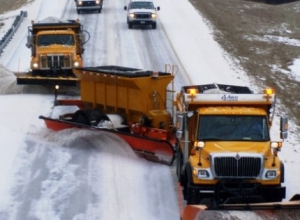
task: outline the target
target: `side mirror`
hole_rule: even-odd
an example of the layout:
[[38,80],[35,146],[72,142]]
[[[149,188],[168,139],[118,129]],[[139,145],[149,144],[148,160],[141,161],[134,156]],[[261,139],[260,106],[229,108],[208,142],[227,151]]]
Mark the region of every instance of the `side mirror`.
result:
[[32,40],[33,40],[32,36],[27,36],[27,40],[26,47],[31,48],[33,43]]
[[177,132],[180,131],[181,131],[181,134],[184,129],[184,115],[180,114],[177,115],[177,120],[176,124]]
[[80,34],[82,35],[80,36],[82,44],[85,44],[86,43],[86,39],[84,34]]
[[176,132],[176,136],[179,140],[180,139],[182,138],[182,134],[183,132],[179,130],[177,130]]
[[159,5],[157,8],[157,11],[161,10],[160,9]]
[[124,10],[127,10],[127,6],[124,6]]
[[286,116],[282,116],[280,119],[280,138],[283,139],[287,139],[288,135],[288,120]]

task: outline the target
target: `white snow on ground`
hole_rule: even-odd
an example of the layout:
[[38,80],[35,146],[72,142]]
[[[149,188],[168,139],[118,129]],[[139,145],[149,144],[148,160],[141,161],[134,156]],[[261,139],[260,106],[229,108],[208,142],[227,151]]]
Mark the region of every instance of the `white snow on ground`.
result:
[[186,1],[176,1],[176,4],[172,3],[169,1],[158,1],[157,5],[161,6],[161,11],[158,16],[162,23],[163,27],[167,33],[178,56],[185,69],[186,73],[194,84],[203,84],[222,81],[225,84],[232,83],[233,78],[236,84],[241,84],[246,85],[249,81],[244,72],[239,70],[239,68],[226,54],[214,39],[210,29],[206,22],[206,20],[202,18],[192,5]]
[[[5,57],[0,57],[0,84],[0,145],[1,151],[0,158],[0,219],[22,219],[22,213],[30,214],[31,219],[62,219],[67,214],[62,212],[67,204],[72,204],[72,209],[78,209],[78,214],[71,219],[77,220],[92,219],[157,220],[179,219],[179,211],[177,205],[176,190],[174,190],[171,173],[168,167],[155,164],[137,158],[129,147],[121,140],[117,138],[98,135],[83,131],[74,131],[52,132],[46,129],[42,121],[38,119],[38,115],[48,115],[52,112],[53,96],[36,94],[20,94],[24,88],[15,84],[14,78],[6,68],[13,71],[28,69],[28,59],[19,58],[30,56],[29,50],[25,47],[23,54],[14,54],[14,45],[10,45]],[[215,82],[250,86],[257,90],[238,66],[226,54],[214,40],[208,24],[191,5],[187,0],[175,1],[171,0],[157,1],[157,5],[161,6],[159,13],[160,24],[168,36],[181,63],[185,67],[184,71],[194,84],[210,83]],[[288,140],[284,142],[284,146],[280,155],[285,164],[285,184],[287,188],[287,200],[296,193],[300,193],[299,184],[300,180],[299,161],[299,135],[295,133],[295,125],[290,121],[290,135]],[[58,6],[62,1],[55,0],[51,1],[37,0],[21,9],[28,11],[29,18],[24,21],[25,25],[17,32],[15,37],[23,37],[27,32],[27,27],[31,20],[46,12],[40,11],[41,4],[55,15],[62,13]],[[278,117],[285,113],[277,111],[272,135],[275,141],[279,139],[279,124]],[[296,60],[291,69],[293,73],[298,74],[300,67]],[[19,10],[0,16],[1,18],[19,14]],[[39,185],[32,180],[45,179]],[[84,206],[80,203],[81,199],[87,202]],[[9,218],[1,213],[11,213]],[[28,187],[20,192],[23,185]],[[37,185],[27,184],[32,181]],[[45,169],[48,173],[42,173]],[[18,203],[19,198],[22,204]]]
[[294,76],[297,81],[300,81],[300,59],[296,59],[293,64],[289,66],[289,68],[291,71],[291,75]]

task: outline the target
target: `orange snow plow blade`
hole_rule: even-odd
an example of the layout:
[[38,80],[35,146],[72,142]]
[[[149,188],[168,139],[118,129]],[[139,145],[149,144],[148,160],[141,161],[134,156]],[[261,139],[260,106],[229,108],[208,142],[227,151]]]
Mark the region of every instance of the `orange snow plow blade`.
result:
[[186,206],[183,213],[182,220],[205,220],[216,219],[220,220],[231,219],[235,219],[239,220],[246,219],[256,219],[267,220],[271,219],[275,220],[288,219],[300,219],[300,200],[295,201],[281,202],[268,203],[238,204],[227,204],[211,207],[203,205],[190,205]]
[[107,129],[89,126],[77,123],[66,121],[64,120],[48,118],[43,116],[38,117],[44,120],[48,128],[57,131],[70,128],[81,128],[100,131],[103,132],[107,132],[114,133],[128,143],[131,147],[136,153],[138,155],[148,160],[164,164],[171,165],[173,162],[175,157],[175,153],[172,145],[175,145],[175,139],[172,141],[165,140],[152,138],[144,136],[135,135],[130,133],[119,131],[111,129]]

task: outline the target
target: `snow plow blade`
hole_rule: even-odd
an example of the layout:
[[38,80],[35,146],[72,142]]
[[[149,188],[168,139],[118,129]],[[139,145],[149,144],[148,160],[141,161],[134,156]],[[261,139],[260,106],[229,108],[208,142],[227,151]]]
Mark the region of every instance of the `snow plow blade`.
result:
[[91,130],[95,130],[103,132],[107,132],[114,133],[128,143],[138,156],[142,157],[150,161],[168,165],[172,164],[175,158],[175,152],[172,145],[169,141],[142,136],[135,135],[128,132],[119,131],[114,129],[108,129],[90,126],[73,122],[57,119],[48,118],[43,116],[38,117],[44,120],[48,128],[55,131],[72,128],[82,128]]
[[288,219],[300,219],[300,201],[298,195],[298,200],[285,202],[263,203],[241,204],[225,204],[217,206],[194,205],[190,205],[186,206],[183,213],[182,220],[200,220],[220,219],[218,220],[227,219],[235,219],[239,220],[246,219],[256,219],[267,220],[271,219],[275,220]]
[[69,76],[70,77],[52,77],[36,76],[32,76],[32,74],[28,73],[24,74],[16,73],[15,74],[17,78],[17,84],[20,85],[50,85],[69,86],[78,86],[78,78]]

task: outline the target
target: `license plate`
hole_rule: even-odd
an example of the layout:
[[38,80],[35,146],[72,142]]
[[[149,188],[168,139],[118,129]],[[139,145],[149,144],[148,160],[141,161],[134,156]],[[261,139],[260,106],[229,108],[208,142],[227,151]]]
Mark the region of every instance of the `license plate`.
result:
[[145,24],[145,21],[140,21],[140,24]]

